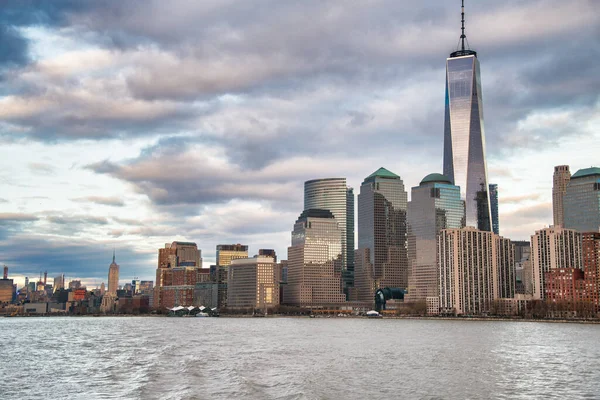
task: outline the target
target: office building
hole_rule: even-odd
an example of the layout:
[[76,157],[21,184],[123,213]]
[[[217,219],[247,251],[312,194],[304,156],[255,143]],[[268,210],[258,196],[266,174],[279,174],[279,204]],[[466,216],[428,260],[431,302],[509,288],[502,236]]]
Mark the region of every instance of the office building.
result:
[[566,189],[571,177],[571,174],[568,165],[560,165],[554,167],[552,195],[553,211],[553,218],[554,226],[559,227],[564,227],[564,216],[563,199],[566,192]]
[[346,182],[346,178],[327,178],[306,181],[304,184],[304,210],[315,209],[329,210],[333,214],[341,229],[342,243],[342,267],[344,279],[346,286],[351,286],[354,268],[354,194],[353,189],[347,186]]
[[596,232],[600,231],[600,168],[592,167],[591,168],[581,169],[572,175],[567,185],[565,194],[563,198],[564,216],[564,227],[568,229],[573,229],[582,232]]
[[165,244],[164,249],[159,249],[158,260],[158,267],[156,271],[156,283],[154,297],[153,301],[154,307],[160,309],[171,308],[175,306],[189,306],[193,304],[194,298],[194,291],[196,283],[209,280],[209,273],[208,269],[202,269],[202,265],[201,250],[197,248],[196,243],[175,241],[170,244]]
[[557,227],[549,227],[535,232],[531,237],[531,261],[533,277],[533,295],[534,299],[545,299],[545,277],[546,273],[558,268],[569,268],[582,269],[582,255],[581,234],[574,230]]
[[0,281],[0,304],[5,303],[11,303],[13,300],[15,291],[14,288],[14,284],[13,279],[8,279],[8,267],[4,265],[3,270],[3,277]]
[[239,244],[221,244],[216,246],[216,258],[217,266],[224,267],[229,266],[233,260],[241,258],[248,258],[248,246]]
[[60,275],[55,277],[53,283],[53,291],[56,292],[57,290],[61,290],[65,288],[65,279],[64,274],[62,274]]
[[377,289],[386,287],[406,289],[408,282],[407,231],[406,224],[407,194],[402,179],[397,175],[384,168],[380,168],[363,181],[358,198],[358,248],[355,259],[355,277],[354,282],[357,300],[364,301],[372,301]]
[[408,293],[404,301],[411,302],[424,300],[428,297],[438,298],[437,243],[437,237],[441,230],[451,228],[464,228],[464,203],[460,195],[460,188],[452,184],[448,178],[440,174],[429,174],[421,181],[419,186],[412,188],[410,201],[407,208],[408,255],[410,272],[408,282]]
[[459,314],[480,315],[489,313],[498,299],[514,297],[514,247],[509,240],[501,237],[492,232],[478,230],[472,227],[466,227],[461,229],[448,229],[441,231],[438,241],[440,312],[446,314]]
[[227,289],[228,267],[234,259],[248,258],[248,246],[240,244],[221,244],[216,246],[216,259],[217,265],[215,270],[216,272],[217,281],[220,285],[219,287],[218,308],[225,308],[227,305]]
[[498,198],[498,184],[489,184],[490,209],[491,213],[492,223],[492,230],[495,234],[499,235],[499,221]]
[[342,240],[341,229],[333,214],[328,210],[311,209],[303,211],[295,223],[292,235],[291,247],[288,248],[288,261],[287,284],[284,289],[284,304],[306,307],[323,307],[329,304],[345,302],[346,298],[343,292],[342,281]]
[[115,253],[113,250],[113,258],[112,262],[109,267],[108,280],[108,292],[114,295],[116,295],[117,290],[119,285],[119,265],[115,261]]
[[466,226],[471,226],[486,231],[492,231],[492,221],[488,185],[482,96],[480,70],[479,62],[475,51],[465,48],[466,36],[464,32],[464,6],[462,10],[463,21],[460,44],[461,48],[451,54],[446,63],[446,73],[443,174],[455,185],[460,187],[462,198],[465,202]]
[[232,261],[228,268],[227,291],[227,307],[229,310],[242,309],[259,309],[264,311],[275,306],[279,305],[279,292],[280,270],[273,257],[259,255],[252,258],[236,259]]
[[533,292],[532,279],[533,275],[531,267],[530,257],[531,251],[531,243],[528,241],[513,241],[515,248],[515,253],[516,293],[521,294],[532,294]]

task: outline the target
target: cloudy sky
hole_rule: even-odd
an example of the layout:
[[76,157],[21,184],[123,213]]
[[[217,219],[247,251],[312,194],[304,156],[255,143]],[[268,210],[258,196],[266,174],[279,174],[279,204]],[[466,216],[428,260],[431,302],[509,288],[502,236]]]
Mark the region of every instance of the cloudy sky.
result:
[[[304,180],[327,177],[346,177],[357,193],[362,179],[382,165],[401,176],[409,192],[428,173],[442,170],[445,59],[459,44],[460,1],[432,0],[423,2],[390,0],[334,1],[240,0],[164,1],[3,0],[0,15],[0,264],[6,264],[18,282],[47,270],[50,277],[64,272],[68,279],[80,278],[92,286],[105,282],[114,247],[121,270],[121,280],[153,279],[158,248],[175,239],[198,242],[206,265],[213,263],[216,243],[246,243],[252,255],[261,247],[273,248],[285,259],[293,222],[301,211]],[[477,50],[481,64],[489,178],[500,187],[500,233],[513,239],[527,239],[536,230],[552,223],[551,194],[553,165],[569,164],[572,171],[600,163],[600,2],[593,0],[512,0],[467,2],[467,35],[471,48]]]

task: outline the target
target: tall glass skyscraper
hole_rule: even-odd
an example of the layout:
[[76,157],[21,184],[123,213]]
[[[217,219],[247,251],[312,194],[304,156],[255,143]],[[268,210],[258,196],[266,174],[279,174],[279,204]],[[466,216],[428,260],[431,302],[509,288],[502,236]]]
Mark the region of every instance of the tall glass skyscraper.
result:
[[352,286],[354,267],[354,193],[352,188],[346,186],[346,178],[326,178],[306,181],[304,185],[304,210],[317,209],[329,210],[333,214],[341,229],[342,260],[342,264],[345,286]]
[[358,247],[355,272],[355,286],[359,300],[364,301],[372,300],[376,289],[384,287],[407,288],[408,264],[406,242],[406,221],[407,195],[402,178],[382,167],[363,180],[358,197]]
[[600,168],[592,167],[578,170],[570,179],[566,187],[566,191],[563,199],[564,215],[564,227],[568,229],[573,229],[582,232],[596,232],[600,231]]
[[489,184],[489,192],[490,204],[492,223],[492,230],[494,233],[499,235],[499,225],[498,202],[498,184]]
[[450,180],[442,174],[428,174],[421,182],[419,186],[412,188],[411,200],[408,204],[407,212],[408,246],[408,255],[410,272],[408,283],[408,295],[405,299],[410,302],[422,300],[433,300],[435,304],[430,305],[434,308],[439,307],[437,299],[439,295],[438,290],[437,251],[436,242],[438,234],[444,229],[464,227],[464,202],[461,198],[459,187],[451,184]]
[[461,38],[462,48],[450,54],[446,64],[445,118],[444,135],[444,157],[443,174],[449,178],[453,184],[460,187],[462,197],[465,202],[466,225],[476,227],[481,230],[492,231],[492,221],[488,188],[482,96],[479,62],[475,51],[465,48],[464,19],[464,6],[462,11],[463,25]]

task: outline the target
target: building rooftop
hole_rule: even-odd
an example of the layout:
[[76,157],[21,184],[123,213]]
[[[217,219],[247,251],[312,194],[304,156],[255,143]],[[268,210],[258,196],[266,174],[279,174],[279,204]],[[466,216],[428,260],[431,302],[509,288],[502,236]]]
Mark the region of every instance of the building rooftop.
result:
[[420,183],[420,185],[422,185],[426,183],[437,183],[452,184],[451,180],[445,176],[441,174],[437,173],[432,173],[424,177]]
[[298,220],[300,220],[308,218],[329,218],[333,219],[334,215],[328,210],[320,209],[309,209],[304,211],[303,211],[299,217]]
[[589,168],[581,169],[577,171],[574,175],[571,176],[571,179],[573,179],[591,176],[598,175],[600,175],[600,168],[596,167],[591,167]]
[[401,178],[397,175],[386,169],[382,167],[370,175],[366,178],[365,177],[365,181],[376,178],[377,177],[382,178],[393,179],[397,179]]

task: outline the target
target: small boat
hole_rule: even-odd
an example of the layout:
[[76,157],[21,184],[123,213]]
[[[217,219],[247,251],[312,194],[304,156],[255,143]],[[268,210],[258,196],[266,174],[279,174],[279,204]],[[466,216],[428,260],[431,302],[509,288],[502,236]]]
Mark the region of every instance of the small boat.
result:
[[372,318],[380,318],[383,316],[380,313],[374,310],[371,310],[366,313],[366,315],[367,317]]
[[196,317],[209,317],[209,314],[204,312],[200,312],[196,314]]

